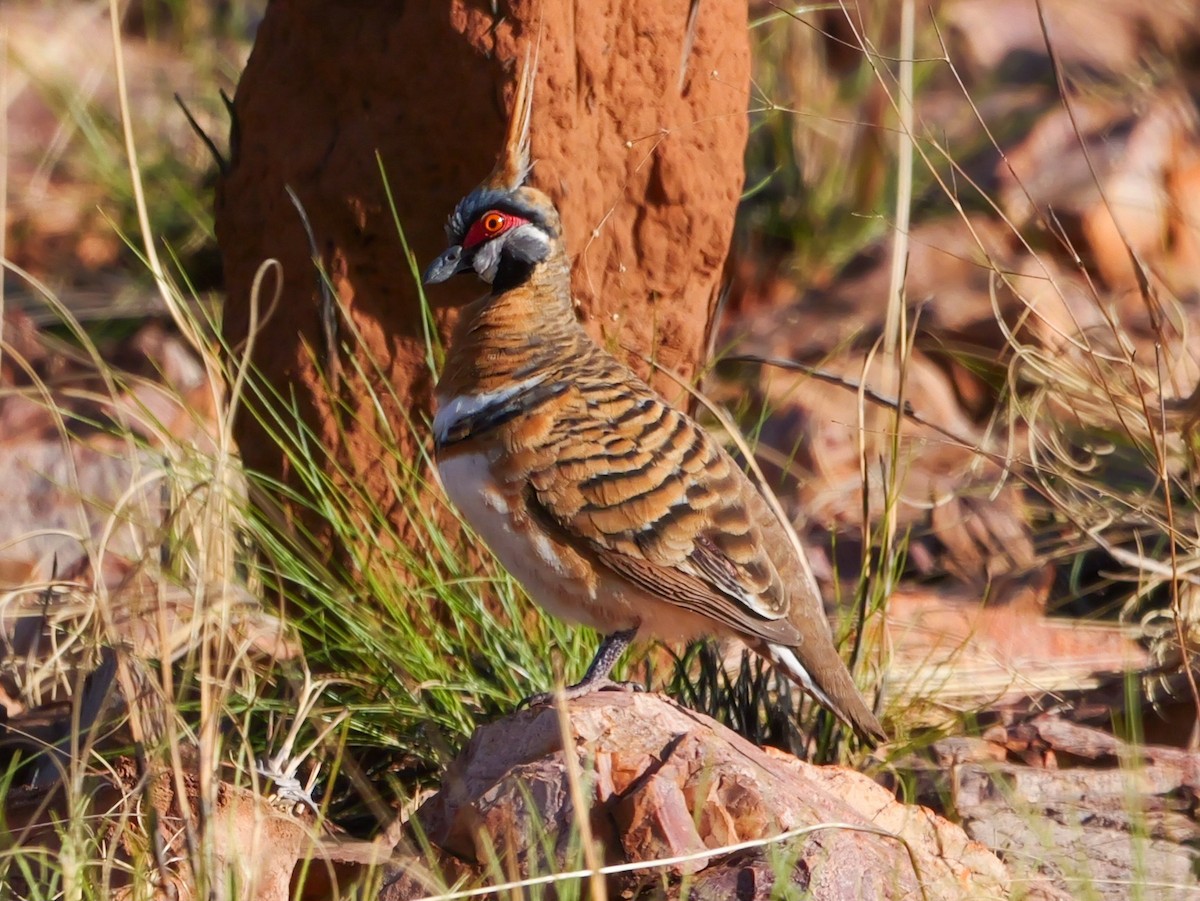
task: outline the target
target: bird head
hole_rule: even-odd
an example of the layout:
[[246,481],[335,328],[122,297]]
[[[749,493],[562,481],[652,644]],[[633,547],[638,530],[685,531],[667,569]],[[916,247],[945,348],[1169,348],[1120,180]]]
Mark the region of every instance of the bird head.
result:
[[529,186],[493,187],[486,182],[459,202],[447,223],[446,230],[450,245],[424,272],[424,284],[440,283],[459,273],[473,272],[496,290],[502,290],[525,281],[534,267],[561,249],[561,220],[550,198],[542,192]]
[[553,202],[546,194],[525,184],[531,168],[530,131],[533,92],[537,68],[537,46],[527,52],[522,72],[517,82],[505,140],[493,171],[483,183],[459,202],[447,223],[446,230],[450,245],[425,271],[423,278],[426,285],[444,282],[454,275],[472,271],[498,293],[527,280],[535,267],[557,255],[565,256],[562,244],[561,221]]

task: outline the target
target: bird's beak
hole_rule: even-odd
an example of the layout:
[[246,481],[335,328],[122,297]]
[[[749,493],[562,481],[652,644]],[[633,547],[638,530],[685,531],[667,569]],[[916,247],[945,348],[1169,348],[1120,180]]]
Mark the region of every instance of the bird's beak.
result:
[[470,263],[464,255],[461,245],[452,245],[432,262],[425,271],[423,275],[423,284],[428,285],[444,282],[456,274],[470,268]]

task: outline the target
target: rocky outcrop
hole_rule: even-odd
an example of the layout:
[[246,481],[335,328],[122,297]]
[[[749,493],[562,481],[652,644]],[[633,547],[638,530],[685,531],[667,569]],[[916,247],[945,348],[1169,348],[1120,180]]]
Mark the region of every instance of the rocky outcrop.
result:
[[[841,767],[815,767],[784,754],[758,748],[707,717],[653,695],[600,693],[572,702],[564,724],[554,708],[529,709],[479,729],[443,779],[443,788],[423,805],[416,817],[425,834],[441,849],[486,871],[514,874],[561,872],[569,866],[580,813],[571,797],[582,797],[598,861],[610,865],[665,862],[609,875],[610,897],[637,896],[641,887],[690,875],[691,897],[754,899],[771,897],[781,867],[797,888],[815,899],[997,899],[1009,897],[1005,867],[984,847],[927,809],[903,805],[865,775]],[[727,846],[762,841],[762,845],[730,851]]]
[[[1003,853],[1012,863],[1015,879],[1030,886],[1041,882],[1042,897],[1057,899],[1088,897],[1110,901],[1125,901],[1149,886],[1154,899],[1181,901],[1195,896],[1200,826],[1196,800],[1200,790],[1200,758],[1191,750],[1145,743],[1128,744],[1104,730],[1076,723],[1058,714],[1042,714],[988,729],[982,738],[952,737],[933,744],[935,791],[954,800],[955,812],[967,833]],[[1079,714],[1090,705],[1085,702],[1068,705],[1068,710]],[[1095,701],[1091,704],[1107,721],[1110,712]]]

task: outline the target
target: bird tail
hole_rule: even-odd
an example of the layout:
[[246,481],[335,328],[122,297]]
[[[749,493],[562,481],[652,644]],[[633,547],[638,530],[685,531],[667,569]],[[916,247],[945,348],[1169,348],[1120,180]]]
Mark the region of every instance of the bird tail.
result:
[[871,745],[886,741],[888,737],[878,719],[866,703],[845,666],[832,650],[833,660],[823,662],[822,666],[805,667],[794,649],[785,645],[763,642],[757,649],[761,654]]

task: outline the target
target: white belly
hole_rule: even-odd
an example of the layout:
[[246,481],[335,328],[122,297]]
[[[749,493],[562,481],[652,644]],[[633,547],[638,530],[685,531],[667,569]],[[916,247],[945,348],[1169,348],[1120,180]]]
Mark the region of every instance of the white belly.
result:
[[613,573],[600,572],[589,582],[567,567],[553,544],[535,524],[527,528],[515,528],[509,504],[489,472],[489,461],[484,453],[457,453],[437,462],[444,489],[467,523],[475,530],[534,601],[557,618],[586,625],[605,635],[637,627],[642,637],[673,641],[689,641],[704,635],[720,634],[727,631],[712,621],[645,592]]
[[466,522],[478,533],[511,575],[521,583],[533,600],[556,617],[590,626],[604,633],[631,626],[614,624],[612,615],[617,612],[597,598],[586,582],[570,573],[551,542],[537,528],[516,530],[506,501],[490,475],[487,457],[481,453],[459,453],[438,462],[438,469],[446,492]]

